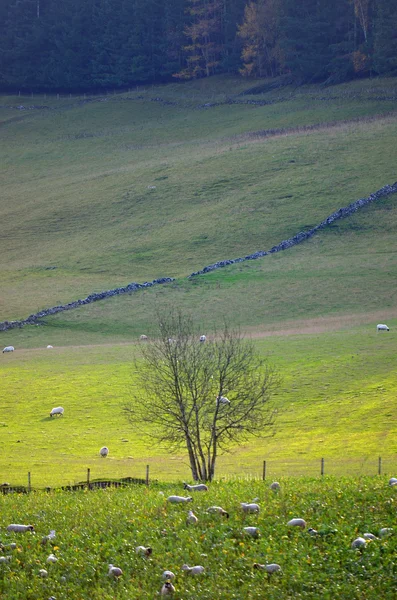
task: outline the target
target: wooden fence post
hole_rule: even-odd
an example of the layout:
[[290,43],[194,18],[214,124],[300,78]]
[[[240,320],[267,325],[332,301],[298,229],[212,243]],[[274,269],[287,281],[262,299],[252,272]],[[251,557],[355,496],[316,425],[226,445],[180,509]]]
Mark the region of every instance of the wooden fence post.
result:
[[30,494],[31,490],[31,474],[32,473],[28,472],[28,491]]
[[382,460],[380,456],[378,459],[378,475],[381,475],[382,467]]
[[263,463],[263,473],[262,478],[264,482],[266,478],[266,460],[264,460]]
[[321,458],[321,476],[325,475],[324,474],[324,458]]
[[146,475],[145,482],[148,487],[149,484],[149,465],[146,465]]
[[87,484],[89,490],[90,488],[90,468],[88,468],[87,471]]

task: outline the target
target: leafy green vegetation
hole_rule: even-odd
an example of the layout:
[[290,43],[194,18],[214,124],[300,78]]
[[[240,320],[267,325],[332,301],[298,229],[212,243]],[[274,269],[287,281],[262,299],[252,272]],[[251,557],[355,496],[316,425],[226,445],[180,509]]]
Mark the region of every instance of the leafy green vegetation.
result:
[[[390,600],[395,596],[396,567],[395,563],[396,535],[377,536],[382,528],[395,528],[395,488],[389,487],[385,478],[326,478],[321,479],[281,479],[281,491],[269,490],[269,481],[234,481],[213,483],[207,493],[194,493],[192,505],[171,505],[165,501],[169,494],[184,494],[180,483],[145,486],[128,489],[69,492],[35,493],[28,495],[0,496],[0,522],[1,540],[5,547],[1,556],[12,558],[0,563],[0,593],[5,600],[22,597],[31,600],[52,595],[60,599],[76,600],[88,596],[94,600],[141,598],[152,599],[161,591],[163,570],[171,570],[175,575],[175,599],[254,598],[301,598],[316,599],[320,596],[374,600],[381,597]],[[240,507],[241,501],[250,501],[257,496],[261,509],[259,514],[244,515]],[[36,533],[7,533],[5,529],[9,523],[33,524]],[[263,571],[253,569],[253,563],[278,563],[282,570],[269,577]],[[365,548],[358,550],[351,547],[353,540],[367,532],[375,535],[377,539],[367,541]],[[180,569],[184,563],[204,566],[205,572],[199,576],[188,575]],[[231,514],[229,519],[205,512],[210,505],[221,506]],[[121,567],[123,574],[118,581],[108,576],[108,563]],[[305,518],[307,529],[288,527],[287,522],[294,517]],[[138,545],[151,546],[153,551],[149,559],[138,556],[135,549]],[[195,526],[186,525],[187,508],[192,508],[199,519]],[[243,532],[246,526],[258,526],[259,538],[253,538]],[[42,539],[52,528],[57,533],[52,543],[42,544]],[[51,552],[58,562],[48,564],[46,560]],[[45,569],[49,576],[40,578],[39,569]],[[319,535],[310,535],[308,527],[314,528]]]

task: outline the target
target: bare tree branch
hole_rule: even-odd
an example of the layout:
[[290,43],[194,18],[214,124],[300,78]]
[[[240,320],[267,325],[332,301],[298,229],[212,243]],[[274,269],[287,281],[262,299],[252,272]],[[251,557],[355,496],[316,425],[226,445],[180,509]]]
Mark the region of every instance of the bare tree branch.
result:
[[123,408],[127,418],[134,427],[173,451],[186,448],[193,479],[211,480],[214,476],[217,456],[252,436],[269,434],[274,424],[275,412],[270,402],[272,394],[279,384],[277,375],[264,359],[257,355],[252,342],[243,338],[239,331],[233,330],[227,324],[203,343],[199,341],[200,337],[199,331],[191,318],[177,311],[166,315],[158,314],[159,337],[142,347],[142,359],[136,361],[137,387],[133,390],[131,402]]

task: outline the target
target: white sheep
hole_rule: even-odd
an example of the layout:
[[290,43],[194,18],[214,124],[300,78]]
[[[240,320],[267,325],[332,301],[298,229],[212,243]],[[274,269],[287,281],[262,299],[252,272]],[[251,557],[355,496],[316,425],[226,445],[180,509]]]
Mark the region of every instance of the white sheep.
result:
[[135,548],[135,550],[136,554],[146,557],[150,556],[152,553],[152,549],[151,547],[139,546]]
[[259,537],[259,529],[256,527],[250,526],[248,527],[244,527],[243,529],[245,533],[245,534],[250,535],[250,536],[255,538]]
[[222,396],[218,396],[216,399],[217,404],[220,405],[230,405],[230,400],[226,397]]
[[351,545],[352,549],[361,548],[365,547],[367,542],[366,539],[362,538],[363,537],[358,537],[353,541]]
[[286,524],[289,526],[294,526],[299,527],[303,529],[306,527],[306,522],[304,519],[300,518],[293,518]]
[[43,578],[49,577],[48,576],[48,571],[44,569],[40,569],[39,571],[39,575]]
[[47,557],[46,562],[49,563],[56,563],[58,561],[57,557],[53,554],[52,553]]
[[6,556],[0,556],[0,563],[2,563],[11,562],[12,558],[11,554]]
[[175,592],[175,588],[171,581],[166,581],[163,585],[161,589],[161,596],[164,596],[171,595]]
[[47,349],[53,349],[53,346],[51,345],[47,345]]
[[190,502],[194,499],[191,497],[185,497],[174,495],[167,497],[167,501],[171,503],[185,503]]
[[171,571],[169,570],[165,570],[162,574],[162,578],[165,580],[171,580],[175,579],[175,574]]
[[229,518],[229,513],[225,511],[222,507],[216,506],[212,506],[207,509],[208,514],[209,513],[216,513],[226,517],[227,518]]
[[139,341],[146,341],[148,340],[148,336],[144,334],[142,334],[139,339],[141,340]]
[[55,530],[50,530],[50,533],[42,538],[41,543],[44,545],[50,542],[52,543],[56,536],[55,534]]
[[208,486],[204,484],[202,484],[190,485],[184,482],[184,489],[185,489],[189,491],[199,491],[197,492],[204,491],[208,491]]
[[378,539],[374,534],[370,533],[364,533],[363,536],[364,539],[374,540]]
[[381,528],[379,532],[379,537],[386,537],[392,534],[393,532],[393,528],[385,527],[383,528]]
[[206,335],[201,335],[199,339],[200,342],[205,342],[207,338],[206,339]]
[[64,408],[62,407],[56,407],[52,409],[50,413],[50,417],[52,417],[55,415],[63,416],[64,412]]
[[392,476],[389,480],[389,486],[392,486],[397,483],[397,478],[393,477]]
[[2,352],[4,353],[11,352],[12,352],[16,349],[12,346],[6,346],[3,350]]
[[266,564],[254,563],[253,568],[258,569],[265,570],[267,573],[272,574],[276,572],[281,570],[281,566],[279,564],[275,563]]
[[190,567],[186,564],[185,564],[180,568],[190,574],[194,575],[201,574],[205,571],[205,568],[204,567],[200,565],[195,565],[197,566]]
[[280,490],[281,487],[279,482],[276,481],[274,482],[269,486],[271,488],[269,489],[276,490]]
[[377,331],[389,331],[389,327],[385,324],[377,324]]
[[7,528],[7,531],[20,532],[24,533],[29,531],[33,532],[35,528],[31,525],[14,524],[10,524]]
[[188,515],[186,521],[187,524],[197,524],[198,520],[197,516],[196,516],[192,510],[189,510]]
[[122,568],[116,567],[112,564],[110,564],[109,563],[108,568],[109,566],[108,575],[116,578],[120,577],[123,573],[121,569]]
[[259,505],[255,503],[249,503],[241,502],[240,505],[244,513],[259,513],[260,509]]
[[109,452],[109,451],[108,447],[105,446],[100,449],[99,453],[101,457],[106,458],[108,456]]

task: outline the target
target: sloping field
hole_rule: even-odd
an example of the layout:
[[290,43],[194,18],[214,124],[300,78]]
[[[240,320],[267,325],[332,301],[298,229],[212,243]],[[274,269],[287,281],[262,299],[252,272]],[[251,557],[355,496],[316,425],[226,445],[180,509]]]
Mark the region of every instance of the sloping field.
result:
[[[381,80],[334,87],[320,94],[311,87],[255,96],[255,101],[270,104],[227,104],[223,86],[233,87],[227,79],[204,85],[171,86],[107,97],[97,101],[3,98],[1,113],[1,163],[5,167],[0,204],[2,227],[0,260],[1,320],[21,318],[42,308],[84,297],[92,292],[163,276],[181,277],[219,259],[241,256],[259,249],[267,249],[300,230],[316,224],[334,210],[395,181],[395,153],[396,122],[393,80]],[[318,124],[321,129],[261,138],[255,132],[277,128],[291,128]],[[369,230],[367,244],[376,249],[378,237]],[[19,105],[49,107],[23,111],[15,109]],[[251,96],[231,96],[238,102],[253,101]],[[346,119],[367,118],[371,119],[345,124]],[[341,124],[325,129],[323,124],[337,121]],[[392,210],[396,202],[388,200],[387,207]]]
[[[134,358],[140,355],[137,344],[113,344],[105,345],[22,350],[4,356],[0,362],[2,397],[0,408],[0,431],[2,442],[0,469],[3,479],[14,483],[27,484],[27,471],[32,473],[32,486],[68,484],[85,479],[87,467],[91,468],[92,477],[145,477],[145,465],[150,463],[151,477],[161,480],[187,479],[190,472],[184,456],[170,457],[166,449],[153,445],[131,429],[122,413],[122,406],[129,402],[135,379]],[[326,472],[333,474],[376,474],[379,456],[383,456],[383,471],[392,475],[395,468],[397,408],[395,401],[397,390],[394,365],[397,348],[396,334],[376,334],[374,323],[354,326],[354,318],[351,323],[345,322],[335,331],[268,336],[256,341],[258,351],[267,356],[280,373],[283,382],[275,397],[278,413],[274,435],[264,439],[254,439],[219,460],[218,477],[240,474],[261,476],[263,460],[267,460],[268,476],[301,474],[318,475],[320,471],[320,458],[325,457]],[[60,405],[65,408],[65,416],[57,418],[49,418],[51,407]],[[104,445],[110,447],[110,456],[105,460],[99,457],[99,448]],[[397,318],[390,322],[393,330],[397,324]]]
[[[142,476],[148,463],[153,477],[168,480],[189,474],[183,457],[169,458],[164,449],[147,446],[126,423],[120,407],[128,400],[134,380],[133,360],[139,351],[135,342],[141,333],[153,335],[155,307],[176,305],[195,314],[207,334],[226,317],[256,339],[257,346],[279,369],[283,383],[275,399],[280,412],[274,437],[253,441],[219,461],[219,477],[239,473],[261,474],[263,459],[276,474],[318,473],[320,457],[325,457],[328,472],[375,473],[380,454],[386,471],[393,469],[396,450],[395,368],[397,311],[396,294],[396,194],[382,199],[323,230],[301,245],[258,260],[231,266],[190,280],[186,276],[210,263],[263,250],[319,223],[334,211],[396,180],[396,81],[388,80],[363,81],[321,90],[311,87],[240,96],[246,83],[225,79],[130,92],[89,102],[82,99],[0,98],[0,158],[4,169],[0,202],[0,320],[23,318],[43,308],[66,303],[104,289],[165,276],[177,278],[172,284],[110,299],[48,318],[43,325],[0,333],[0,343],[17,347],[13,354],[0,354],[0,431],[2,446],[0,469],[3,479],[22,484],[31,470],[33,485],[53,485],[83,479],[89,466],[95,476]],[[64,418],[49,419],[49,411],[60,404],[66,408]],[[98,457],[98,449],[105,444],[112,450],[106,462]],[[390,333],[376,334],[376,322],[388,322]]]

